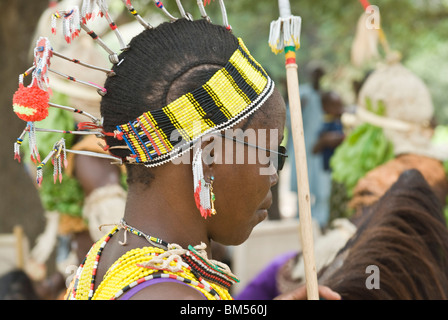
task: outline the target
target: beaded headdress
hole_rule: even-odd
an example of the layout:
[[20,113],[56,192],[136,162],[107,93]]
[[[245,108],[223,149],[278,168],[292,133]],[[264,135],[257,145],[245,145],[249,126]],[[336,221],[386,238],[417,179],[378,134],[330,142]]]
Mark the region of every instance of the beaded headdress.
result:
[[[115,132],[104,132],[101,120],[82,110],[50,102],[51,89],[48,74],[50,72],[74,82],[92,87],[102,96],[107,95],[107,90],[99,85],[85,80],[78,79],[50,68],[51,59],[55,57],[61,58],[97,72],[103,72],[109,77],[116,76],[113,69],[104,69],[55,52],[47,38],[42,37],[37,40],[33,66],[19,76],[19,88],[13,96],[13,108],[17,115],[28,124],[17,140],[14,148],[15,158],[20,161],[20,146],[27,135],[32,159],[37,165],[37,183],[41,184],[43,167],[51,158],[54,165],[54,176],[61,178],[61,170],[66,161],[66,152],[86,154],[110,159],[116,163],[139,163],[150,167],[160,165],[167,162],[189,150],[197,140],[206,134],[228,129],[250,115],[266,101],[273,91],[274,86],[273,82],[258,62],[253,58],[241,39],[238,39],[238,46],[224,67],[219,70],[202,86],[180,97],[162,108],[144,113],[132,121],[117,126]],[[133,50],[125,42],[109,12],[106,0],[83,0],[81,10],[75,6],[67,10],[55,12],[52,16],[51,31],[56,34],[58,27],[58,20],[62,20],[62,33],[67,43],[72,42],[83,30],[102,48],[107,52],[110,61],[115,67],[120,64],[119,56],[88,25],[89,20],[96,16],[106,19],[110,28],[117,37],[121,50]],[[56,141],[53,148],[45,158],[41,160],[36,143],[36,133],[41,131],[66,133],[82,135],[95,135],[102,138],[110,136],[126,142],[125,148],[129,148],[131,154],[123,158],[107,154],[71,150],[66,148],[64,138]],[[78,130],[68,131],[36,127],[36,123],[46,118],[49,106],[71,111],[84,116],[89,120],[78,125]],[[154,28],[141,17],[132,5],[130,0],[122,0],[123,4],[145,29]],[[153,0],[156,6],[172,21],[178,20],[165,7],[161,1]],[[197,0],[202,18],[210,21],[204,7],[211,0]],[[231,32],[223,0],[219,0],[224,26]],[[192,20],[192,16],[184,10],[180,0],[175,0],[182,18]],[[23,80],[28,75],[32,76],[31,84],[25,86]]]

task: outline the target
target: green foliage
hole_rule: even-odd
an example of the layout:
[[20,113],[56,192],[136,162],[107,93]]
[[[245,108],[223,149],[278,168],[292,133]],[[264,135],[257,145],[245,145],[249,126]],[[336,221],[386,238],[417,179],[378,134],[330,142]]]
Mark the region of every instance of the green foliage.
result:
[[383,101],[381,100],[378,101],[378,104],[376,110],[374,107],[370,98],[368,97],[366,97],[366,106],[367,110],[380,116],[385,116],[386,111],[386,107]]
[[348,196],[351,197],[354,189],[359,179],[363,177],[367,172],[386,162],[394,157],[393,148],[392,144],[386,138],[381,128],[365,123],[354,129],[351,133],[336,150],[330,161],[330,165],[332,169],[332,176],[335,181],[343,184],[346,188]]
[[63,173],[63,179],[61,185],[59,182],[53,183],[52,170],[46,170],[44,174],[42,185],[39,190],[40,195],[43,207],[49,211],[56,211],[62,214],[65,214],[73,216],[82,217],[82,209],[84,198],[84,194],[79,182],[75,179]]
[[[447,223],[447,227],[448,225],[448,205],[446,205],[444,209],[444,213],[445,219]],[[447,196],[446,202],[448,203],[448,198]]]
[[437,145],[448,144],[448,126],[438,125],[435,129],[434,134],[432,138],[432,143],[436,144]]
[[[364,123],[355,128],[346,138],[341,145],[336,148],[335,152],[330,161],[330,165],[332,169],[332,178],[337,182],[344,184],[347,194],[350,198],[357,183],[366,173],[394,157],[393,145],[384,135],[382,128],[366,123]],[[365,102],[367,110],[382,117],[385,114],[386,108],[382,100],[378,101],[376,108],[372,103],[371,99],[367,97]]]

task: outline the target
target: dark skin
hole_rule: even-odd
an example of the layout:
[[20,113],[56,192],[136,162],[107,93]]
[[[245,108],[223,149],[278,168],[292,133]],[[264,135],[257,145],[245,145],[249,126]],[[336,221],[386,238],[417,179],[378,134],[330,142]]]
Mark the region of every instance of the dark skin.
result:
[[[97,158],[84,155],[76,155],[74,158],[75,167],[74,175],[78,180],[82,187],[86,198],[93,191],[98,188],[111,184],[118,184],[120,181],[120,173],[119,168],[110,164],[110,160],[101,158]],[[93,241],[88,230],[74,234],[74,241],[77,247],[77,254],[79,261],[82,261],[90,248]],[[82,170],[78,170],[78,168],[82,168]]]
[[[214,191],[216,195],[215,205],[217,214],[204,220],[195,204],[193,194],[193,180],[191,164],[176,164],[170,163],[153,168],[154,178],[147,187],[137,183],[129,185],[127,203],[124,218],[128,224],[148,234],[161,238],[170,243],[176,243],[184,248],[202,243],[207,245],[207,255],[211,258],[211,240],[227,245],[238,245],[246,240],[255,226],[267,217],[267,211],[272,201],[271,187],[279,181],[275,169],[271,175],[259,175],[259,168],[269,166],[269,164],[248,164],[246,160],[244,164],[218,164],[214,162],[204,165],[204,174],[206,181],[210,181],[210,177],[214,176]],[[175,283],[158,283],[141,290],[130,299],[158,300],[181,299],[205,299],[201,292],[191,287]],[[122,255],[132,249],[150,245],[142,237],[128,236],[126,245],[121,245],[117,242],[123,239],[123,233],[121,229],[109,242],[104,250],[98,267],[97,278],[102,279],[108,268]],[[282,133],[285,122],[285,105],[278,91],[265,103],[270,105],[268,114],[259,113],[251,121],[250,129],[278,129]],[[202,140],[202,148],[213,147],[217,142],[215,135]],[[223,148],[215,147],[210,154],[213,159],[224,159]],[[306,295],[300,291],[301,297],[305,299]],[[278,145],[282,138],[280,133]],[[95,288],[100,281],[96,281]]]
[[[92,157],[84,155],[76,155],[75,160],[75,175],[78,180],[83,188],[86,197],[94,190],[103,186],[111,184],[118,184],[120,181],[120,172],[118,167],[110,165],[111,160],[100,158]],[[77,168],[82,168],[82,170],[77,170]]]

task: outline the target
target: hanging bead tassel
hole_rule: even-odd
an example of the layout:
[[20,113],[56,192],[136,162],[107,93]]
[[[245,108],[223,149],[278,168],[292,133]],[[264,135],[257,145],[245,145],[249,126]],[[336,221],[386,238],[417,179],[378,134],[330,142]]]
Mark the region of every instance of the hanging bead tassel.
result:
[[38,87],[49,92],[51,95],[51,89],[50,91],[49,84],[48,69],[50,65],[50,60],[52,57],[52,51],[50,43],[47,37],[40,37],[37,42],[34,51],[34,64],[35,68],[32,74],[33,78],[32,85],[37,84]]
[[211,211],[210,213],[209,210],[211,208],[210,189],[210,185],[206,183],[205,179],[201,179],[200,184],[199,194],[200,200],[201,215],[205,218],[211,215]]
[[49,159],[55,154],[54,148],[45,158],[42,162],[39,163],[37,167],[36,178],[37,185],[40,187],[42,183],[43,177],[43,168]]
[[202,149],[198,149],[195,154],[193,158],[193,163],[192,165],[193,169],[194,191],[194,196],[196,205],[200,212],[202,217],[206,218],[217,213],[214,207],[215,196],[213,192],[213,182],[215,178],[211,177],[211,183],[206,182],[204,178],[203,172],[202,159]]
[[52,15],[52,19],[51,23],[52,27],[52,33],[56,35],[56,29],[57,19],[63,18],[62,31],[65,39],[67,43],[71,43],[72,40],[79,36],[81,28],[80,21],[80,15],[78,7],[73,7],[71,10],[57,12]]
[[41,186],[43,178],[43,165],[45,164],[41,163],[37,166],[36,177],[36,182],[39,187]]
[[81,12],[82,22],[85,23],[93,17],[93,13],[95,2],[95,0],[84,0],[82,3]]
[[54,172],[53,173],[54,182],[55,184],[58,178],[60,183],[62,182],[62,163],[64,163],[64,167],[67,167],[66,153],[65,140],[66,139],[62,138],[54,145],[53,152],[54,150],[53,157]]
[[[87,21],[91,19],[93,15],[93,8],[96,0],[84,0],[82,8],[81,14],[79,14],[79,8],[75,7],[69,11],[61,11],[56,13],[52,15],[52,29],[53,33],[56,33],[56,25],[57,19],[64,18],[63,29],[64,27],[64,37],[68,40],[72,40],[80,34],[80,30],[82,29],[109,54],[109,59],[113,64],[118,63],[118,55],[108,46],[102,40],[94,31],[89,29],[86,25]],[[74,34],[70,34],[70,30],[73,30]],[[67,24],[67,21],[72,23],[71,27],[69,23]],[[68,36],[69,38],[65,37]]]
[[37,169],[37,175],[36,180],[38,185],[41,186],[43,177],[43,168],[51,157],[54,168],[53,171],[54,184],[58,179],[61,184],[62,180],[62,163],[64,163],[64,167],[67,167],[66,147],[64,138],[62,138],[55,143],[51,152],[47,155],[43,161],[38,164]]
[[116,25],[112,18],[110,17],[107,2],[104,0],[84,0],[82,5],[81,12],[82,24],[86,24],[88,20],[93,19],[95,15],[94,13],[95,5],[99,8],[98,16],[104,17],[107,21],[111,30],[113,31],[119,42],[121,50],[128,49],[124,42],[123,38]]
[[22,146],[23,139],[25,135],[27,130],[25,129],[20,136],[19,136],[14,144],[14,160],[16,160],[20,163],[21,161],[20,150],[21,144]]
[[200,211],[202,216],[204,216],[203,211],[201,208],[201,199],[200,195],[201,191],[201,182],[203,179],[202,156],[202,150],[199,148],[194,155],[192,164],[193,174],[194,190],[194,194],[195,202],[197,207]]
[[20,151],[20,147],[23,141],[22,139],[18,138],[16,142],[15,144],[14,142],[14,160],[17,160],[20,164],[21,160]]
[[214,203],[216,199],[215,195],[213,191],[213,186],[214,178],[212,175],[210,178],[211,180],[209,189],[210,191],[210,202],[211,206],[210,211],[211,211],[211,215],[215,215],[216,214],[216,210],[214,204]]
[[57,22],[58,19],[62,17],[61,16],[59,12],[57,11],[51,15],[51,30],[52,34],[56,34]]
[[69,43],[77,37],[79,36],[81,29],[81,19],[79,11],[79,8],[75,6],[71,9],[66,11],[62,11],[56,12],[51,16],[51,29],[53,34],[56,34],[57,26],[57,20],[61,18],[63,19],[62,28],[63,35],[66,42]]
[[30,155],[31,160],[35,163],[40,161],[40,155],[38,151],[36,140],[36,133],[35,126],[34,122],[27,122],[26,132],[27,130],[28,132],[28,136]]

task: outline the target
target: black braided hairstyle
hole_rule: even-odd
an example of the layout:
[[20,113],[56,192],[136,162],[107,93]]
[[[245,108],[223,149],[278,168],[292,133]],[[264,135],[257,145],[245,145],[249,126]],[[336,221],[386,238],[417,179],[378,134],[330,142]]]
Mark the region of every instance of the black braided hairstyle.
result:
[[[117,125],[123,124],[136,118],[146,111],[160,109],[181,96],[201,86],[212,77],[214,73],[223,67],[238,46],[238,39],[224,27],[213,24],[203,19],[192,21],[181,19],[174,22],[166,22],[153,29],[145,30],[131,40],[129,50],[122,52],[119,56],[119,63],[113,66],[116,75],[107,79],[105,85],[107,93],[101,100],[101,112],[103,119],[103,127],[106,132],[113,132]],[[127,165],[128,175],[128,183],[139,182],[147,185],[152,177],[149,169],[142,165]],[[123,158],[131,153],[127,150],[119,149],[111,149],[112,154]],[[125,145],[124,141],[120,141],[112,137],[107,137],[106,141],[109,146]]]

